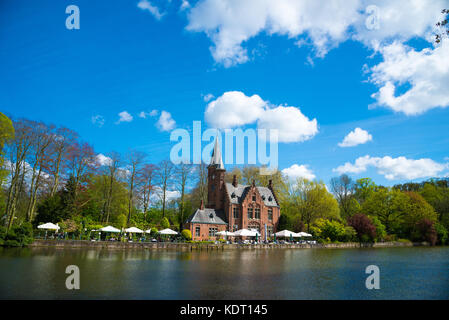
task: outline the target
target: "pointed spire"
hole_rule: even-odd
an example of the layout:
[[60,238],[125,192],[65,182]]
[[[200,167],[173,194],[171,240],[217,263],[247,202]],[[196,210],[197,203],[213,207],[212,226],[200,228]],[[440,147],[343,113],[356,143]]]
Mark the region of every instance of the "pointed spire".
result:
[[210,165],[216,166],[217,169],[221,169],[223,170],[225,169],[223,163],[221,153],[221,148],[219,142],[218,133],[218,129],[217,131],[217,135],[215,141],[215,143],[211,159]]

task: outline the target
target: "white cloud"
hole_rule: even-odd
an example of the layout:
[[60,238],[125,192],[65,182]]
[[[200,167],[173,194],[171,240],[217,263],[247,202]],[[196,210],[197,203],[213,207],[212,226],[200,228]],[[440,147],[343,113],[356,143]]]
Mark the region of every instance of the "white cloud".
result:
[[[418,51],[403,44],[398,42],[393,43],[380,49],[383,57],[384,61],[371,68],[371,73],[370,80],[380,87],[379,91],[373,95],[379,105],[388,107],[397,112],[402,112],[407,115],[415,115],[423,113],[431,109],[439,107],[443,108],[449,106],[449,39],[444,39],[439,46],[433,49],[428,48]],[[405,84],[411,85],[404,93],[397,93],[398,87]]]
[[104,125],[105,121],[104,117],[100,115],[95,115],[91,117],[91,122],[95,125],[101,128]]
[[279,106],[272,109],[266,110],[260,117],[257,123],[259,129],[273,129],[278,130],[278,141],[287,143],[292,142],[301,142],[310,139],[318,133],[318,125],[316,119],[311,120],[302,113],[299,108],[288,106]]
[[386,156],[382,158],[378,157],[373,157],[366,155],[366,156],[357,158],[354,164],[348,162],[332,171],[339,173],[339,174],[348,173],[358,174],[366,171],[370,166],[376,168],[379,174],[383,175],[387,180],[411,180],[428,177],[436,177],[444,170],[448,168],[448,164],[444,164],[438,163],[430,159],[426,158],[416,160],[403,157],[393,158],[389,156]]
[[164,13],[161,13],[158,7],[152,4],[150,1],[146,0],[140,0],[137,6],[141,9],[143,10],[147,10],[149,12],[158,20],[159,20],[163,17]]
[[[150,197],[150,201],[153,202],[155,202],[161,200],[163,195],[162,189],[158,186],[153,187],[153,191]],[[166,193],[166,200],[167,202],[178,198],[180,197],[180,192],[176,190],[167,190]]]
[[195,32],[204,32],[212,41],[211,53],[216,62],[223,64],[227,67],[249,61],[248,51],[244,46],[247,41],[261,34],[286,36],[291,39],[293,43],[300,45],[307,43],[313,46],[316,55],[322,57],[331,49],[350,38],[359,41],[376,50],[386,43],[395,39],[405,41],[414,37],[428,37],[436,22],[441,20],[441,10],[447,6],[447,0],[423,0],[419,1],[399,0],[394,1],[384,0],[329,0],[317,1],[273,0],[231,0],[225,1],[205,0],[197,2],[189,11],[187,30]]
[[281,172],[285,175],[291,180],[294,181],[299,178],[304,178],[310,180],[314,180],[316,177],[314,173],[309,169],[307,165],[302,165],[294,164],[288,168],[283,169]]
[[226,92],[215,100],[210,102],[207,107],[205,113],[205,119],[207,123],[216,128],[228,129],[254,123],[257,122],[258,129],[274,129],[278,131],[278,142],[299,142],[307,140],[311,138],[318,133],[318,127],[316,119],[311,120],[301,113],[300,109],[292,106],[272,106],[258,95],[254,95],[250,97],[239,91]]
[[358,127],[356,129],[352,131],[344,138],[343,142],[337,144],[341,147],[351,147],[367,143],[367,142],[372,140],[372,135],[370,134],[366,131]]
[[106,166],[111,164],[112,160],[110,157],[104,156],[106,155],[99,153],[96,157],[96,161],[99,166]]
[[207,94],[203,96],[203,100],[206,102],[208,102],[214,98],[214,95],[209,93],[210,94]]
[[188,1],[186,0],[182,0],[182,2],[180,6],[180,10],[182,11],[188,9],[186,8],[190,8],[190,5]]
[[176,123],[173,119],[170,113],[166,111],[162,111],[158,121],[156,124],[157,127],[162,131],[169,131],[175,128],[176,124]]
[[145,119],[149,116],[152,117],[157,116],[158,112],[159,111],[155,109],[150,112],[141,111],[139,114],[139,117]]
[[123,111],[118,114],[119,116],[119,120],[115,123],[118,124],[122,122],[131,122],[133,120],[133,116],[126,111]]
[[205,113],[205,120],[212,126],[216,128],[230,128],[255,122],[262,114],[267,105],[257,94],[250,97],[239,91],[230,91],[224,93],[224,94],[208,104]]

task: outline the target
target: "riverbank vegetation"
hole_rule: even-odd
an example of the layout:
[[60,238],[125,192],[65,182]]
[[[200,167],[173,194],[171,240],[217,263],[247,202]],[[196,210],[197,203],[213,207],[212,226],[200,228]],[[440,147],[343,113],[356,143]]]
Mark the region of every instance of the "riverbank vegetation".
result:
[[[201,200],[207,203],[207,165],[173,165],[168,159],[155,164],[151,162],[152,155],[134,149],[122,154],[112,151],[106,154],[98,154],[92,146],[81,140],[78,134],[70,129],[25,119],[9,119],[0,112],[0,220],[3,227],[0,231],[0,244],[13,245],[24,245],[29,242],[38,224],[49,222],[58,223],[64,231],[81,238],[91,231],[110,224],[118,228],[134,226],[144,230],[152,229],[153,233],[168,227],[178,231],[183,231],[183,221],[199,207]],[[226,181],[231,182],[235,174],[240,184],[251,184],[254,179],[257,185],[266,185],[272,180],[281,209],[281,216],[278,230],[287,229],[297,232],[304,231],[312,234],[321,243],[358,241],[363,242],[388,241],[407,239],[411,241],[426,241],[432,244],[444,244],[448,243],[449,217],[449,179],[432,179],[418,183],[409,183],[388,187],[377,185],[369,178],[354,180],[346,175],[333,178],[327,186],[323,181],[311,181],[301,178],[291,181],[279,171],[270,176],[260,175],[257,166],[248,166],[227,171]],[[188,240],[192,236],[184,232],[184,237]]]

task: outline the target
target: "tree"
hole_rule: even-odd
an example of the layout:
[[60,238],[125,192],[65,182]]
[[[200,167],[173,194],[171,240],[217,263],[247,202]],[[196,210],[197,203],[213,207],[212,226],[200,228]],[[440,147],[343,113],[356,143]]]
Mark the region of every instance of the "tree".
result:
[[416,227],[412,238],[414,240],[428,241],[433,247],[436,243],[437,239],[437,233],[434,226],[435,222],[428,219],[422,219],[416,223]]
[[14,124],[15,134],[14,139],[11,139],[7,145],[9,154],[10,172],[10,184],[8,190],[5,214],[8,219],[7,232],[9,231],[14,220],[17,204],[17,200],[22,190],[26,169],[26,159],[27,157],[33,142],[33,132],[34,122],[24,119],[14,120],[13,126]]
[[300,219],[307,227],[307,232],[310,232],[310,226],[317,218],[326,218],[339,220],[340,216],[338,203],[332,195],[327,190],[323,182],[310,181],[300,177],[296,182],[296,184],[289,184],[288,191],[286,191],[281,199],[281,206],[286,205],[289,209],[291,215],[296,216],[295,220]]
[[56,130],[55,137],[52,144],[50,146],[50,152],[52,156],[49,162],[49,172],[53,177],[53,183],[51,188],[50,195],[54,195],[58,189],[60,183],[60,179],[61,173],[67,166],[68,151],[71,145],[73,145],[78,137],[77,133],[65,127],[61,127]]
[[350,209],[352,196],[354,191],[354,184],[351,178],[348,175],[344,174],[339,177],[332,178],[330,182],[332,192],[335,196],[340,206],[341,216],[345,219],[351,215]]
[[408,210],[407,205],[409,200],[405,194],[399,190],[388,188],[378,188],[377,190],[370,193],[362,206],[362,211],[369,216],[376,216],[385,227],[388,234],[400,231],[404,216]]
[[167,202],[167,194],[168,188],[172,185],[173,179],[174,170],[174,166],[172,162],[168,160],[165,160],[161,161],[158,167],[158,175],[160,190],[159,196],[160,196],[162,204],[162,216],[165,217],[165,214]]
[[348,225],[352,226],[356,231],[359,242],[371,242],[375,240],[376,236],[376,228],[375,226],[370,219],[366,215],[362,214],[355,214],[355,215],[349,218],[348,221]]
[[114,191],[114,187],[115,183],[118,178],[118,172],[120,164],[121,158],[119,153],[115,152],[108,153],[108,159],[105,164],[105,168],[107,177],[107,188],[105,205],[104,210],[104,219],[107,224],[110,218],[111,212],[111,204],[113,200]]
[[161,227],[164,229],[166,229],[170,227],[170,225],[169,220],[165,217],[164,216],[161,223]]
[[142,198],[143,211],[146,219],[146,215],[148,210],[149,210],[151,194],[154,188],[153,181],[157,167],[152,164],[148,164],[144,165],[141,171],[140,178],[140,182]]
[[180,192],[179,206],[180,228],[182,231],[184,220],[185,207],[186,195],[186,185],[192,174],[192,165],[180,163],[175,169],[177,187],[179,194]]
[[4,153],[3,149],[5,145],[6,144],[11,142],[14,137],[15,133],[13,125],[11,120],[6,116],[2,113],[0,111],[0,189],[2,186],[5,178],[8,172],[6,172],[8,171],[3,169],[4,163]]
[[375,183],[369,178],[362,178],[357,180],[354,186],[354,196],[361,206],[371,194],[377,190],[377,187]]
[[422,196],[417,193],[413,192],[404,192],[408,199],[406,214],[405,213],[402,228],[402,235],[405,237],[411,237],[416,230],[418,223],[423,220],[428,221],[434,223],[438,221],[438,217],[437,214],[432,207],[425,200]]
[[48,126],[41,122],[35,122],[32,131],[32,136],[31,155],[28,160],[28,162],[32,168],[32,173],[30,187],[30,196],[27,209],[26,216],[27,221],[31,222],[33,215],[38,191],[40,187],[42,173],[44,170],[48,171],[48,163],[49,159],[47,150],[54,140],[53,126]]
[[129,192],[128,203],[128,214],[127,221],[129,225],[131,217],[133,207],[134,191],[135,184],[138,179],[137,175],[140,174],[142,163],[146,155],[143,153],[135,150],[131,150],[128,154],[128,164],[129,168],[128,179]]

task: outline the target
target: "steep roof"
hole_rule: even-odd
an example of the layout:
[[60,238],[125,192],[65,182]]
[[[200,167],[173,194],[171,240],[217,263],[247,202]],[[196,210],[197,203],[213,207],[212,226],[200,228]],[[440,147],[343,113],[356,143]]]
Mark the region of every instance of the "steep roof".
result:
[[[226,183],[226,189],[231,203],[238,204],[242,203],[245,198],[251,187],[250,185],[244,185],[238,184],[236,188],[230,183]],[[274,195],[270,189],[266,187],[256,187],[266,206],[278,206]]]
[[227,225],[225,216],[223,211],[221,210],[217,210],[209,208],[204,208],[203,210],[197,209],[195,213],[194,213],[187,219],[185,223],[193,223],[214,224],[218,224]]
[[213,151],[211,159],[210,166],[214,166],[218,169],[225,170],[224,165],[222,160],[221,149],[219,142],[218,133],[216,138]]

